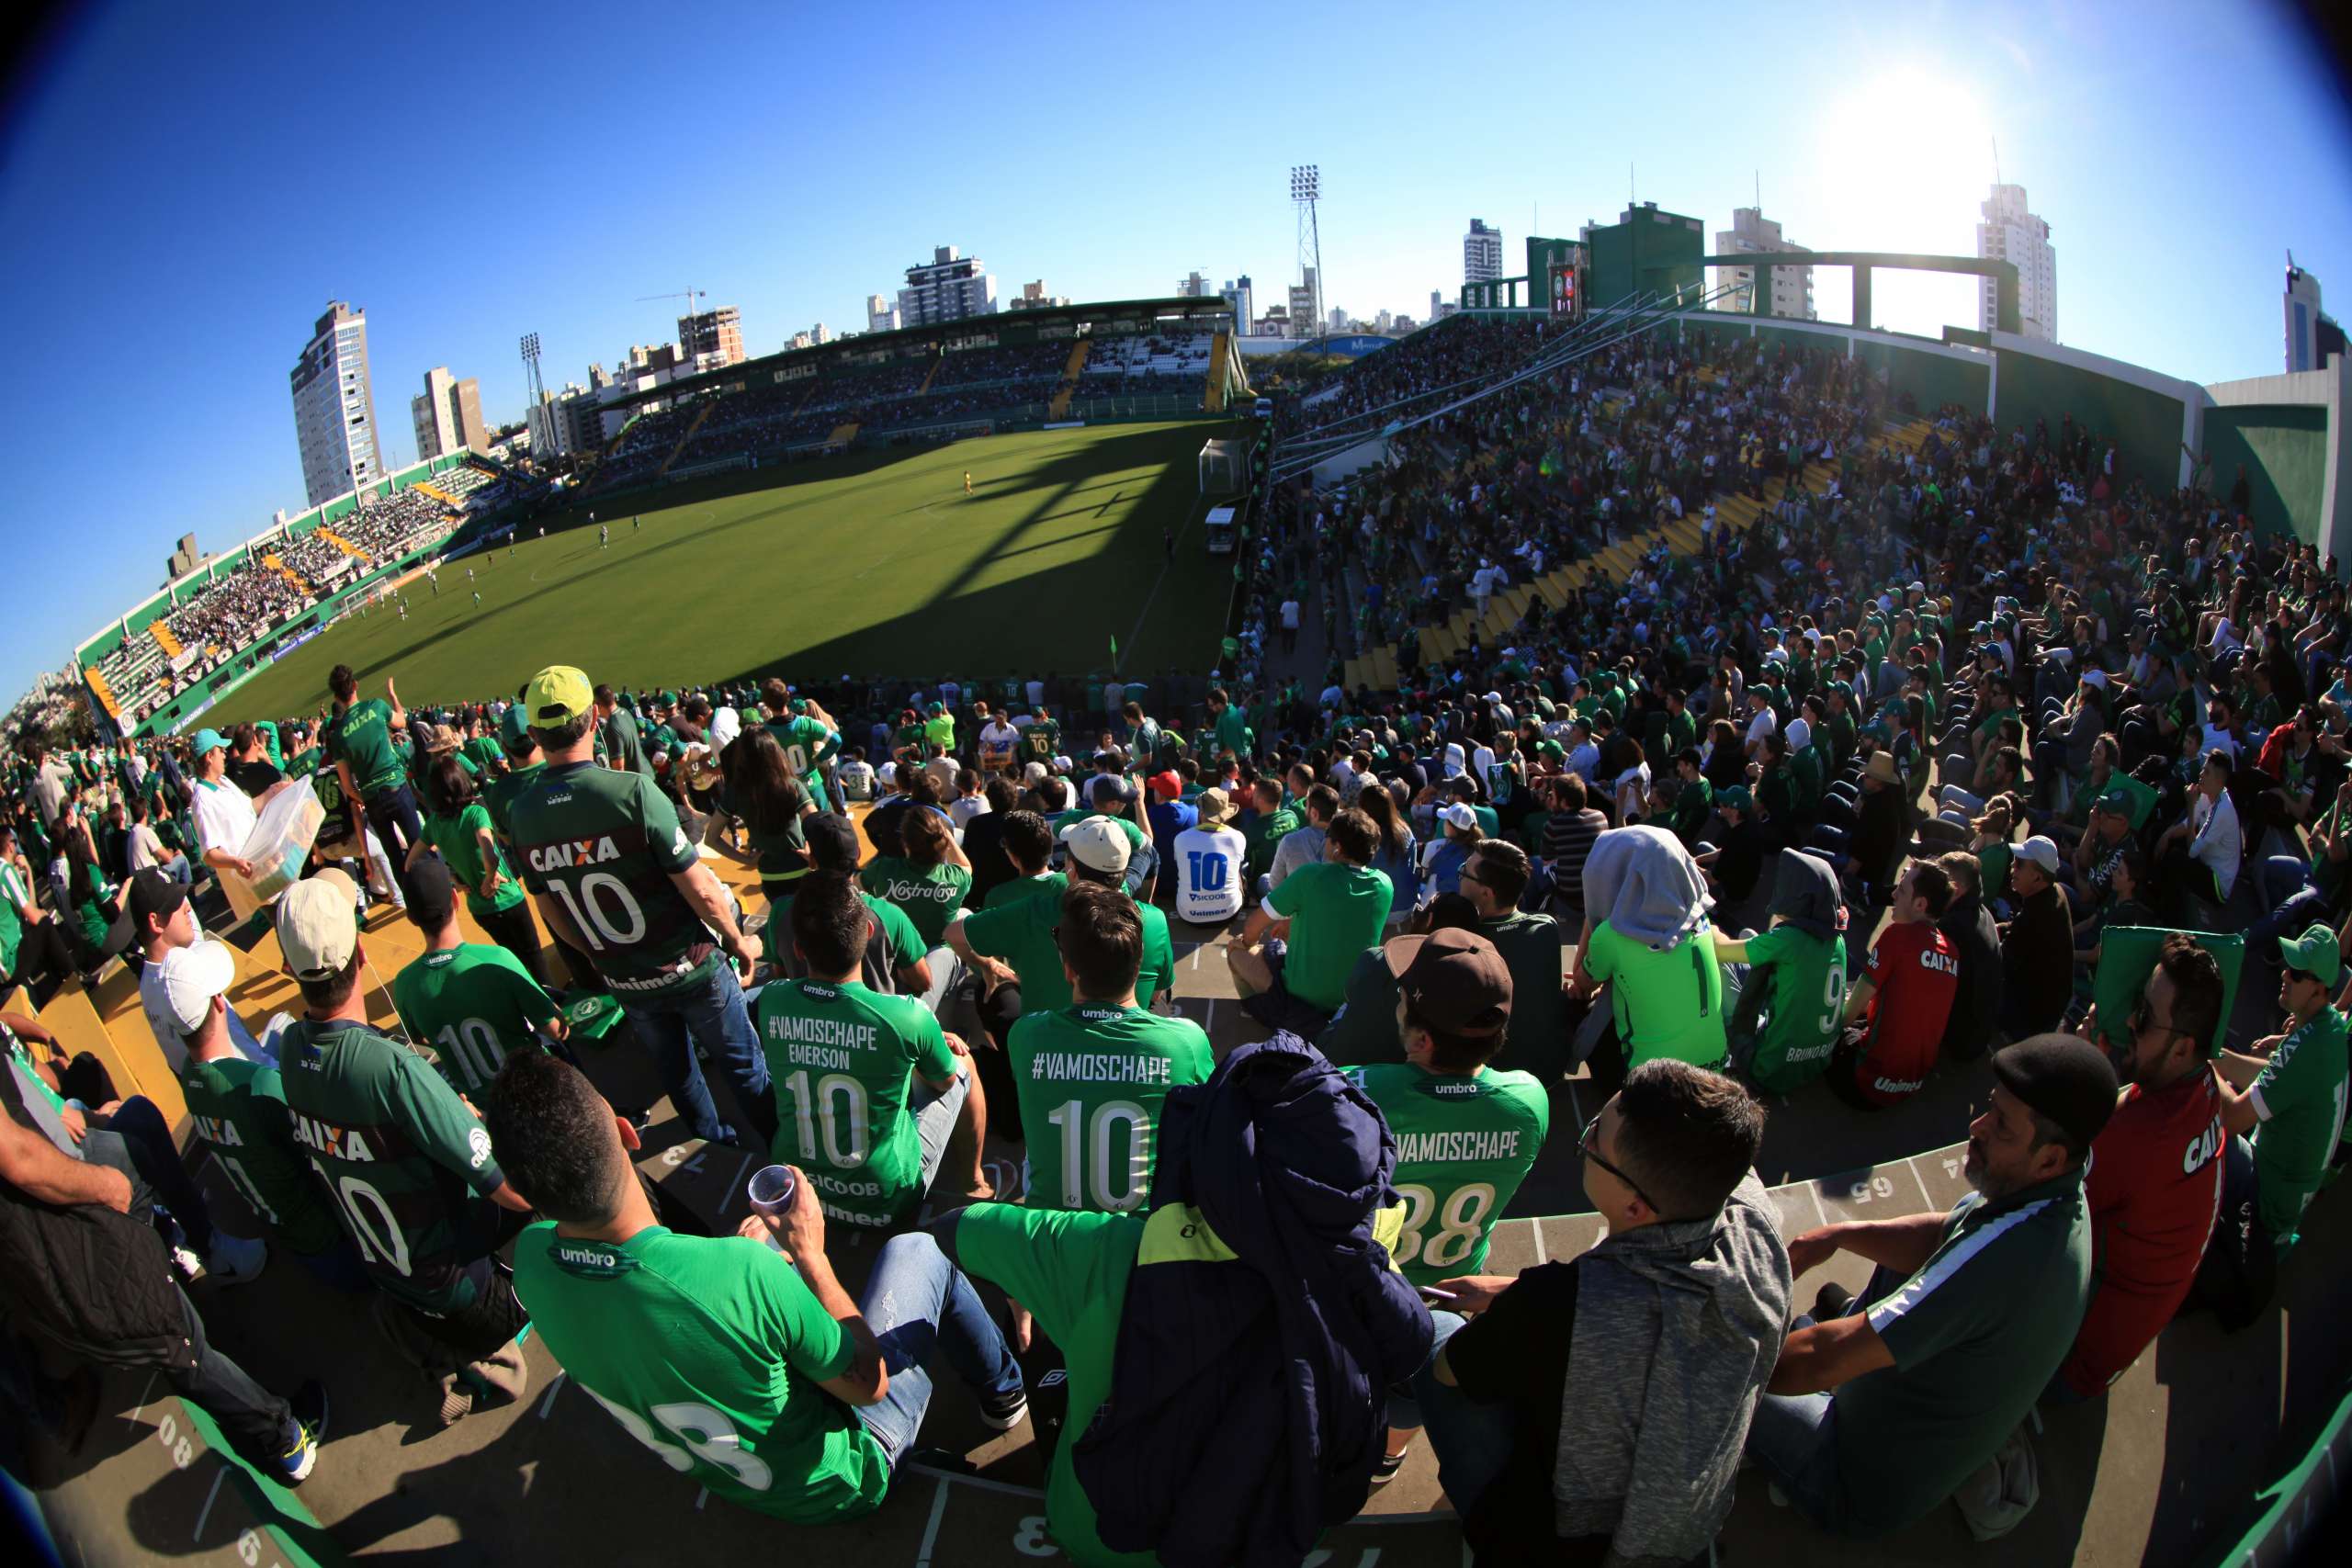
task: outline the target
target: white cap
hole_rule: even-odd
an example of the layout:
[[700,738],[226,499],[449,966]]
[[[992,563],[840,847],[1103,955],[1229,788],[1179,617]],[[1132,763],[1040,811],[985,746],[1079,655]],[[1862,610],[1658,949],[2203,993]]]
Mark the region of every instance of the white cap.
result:
[[349,965],[357,940],[355,884],[341,869],[329,867],[287,889],[281,897],[276,923],[287,969],[298,981],[325,979],[341,974]]
[[2096,669],[2086,670],[2082,676],[2082,682],[2101,690],[2108,690],[2109,683],[2109,677],[2102,671]]
[[2053,840],[2043,835],[2035,835],[2027,839],[2016,851],[2018,857],[2032,863],[2047,874],[2055,876],[2060,862],[2059,852]]
[[1786,739],[1792,750],[1802,750],[1809,745],[1811,737],[1809,722],[1802,717],[1792,719],[1785,731]]
[[1453,802],[1441,808],[1438,814],[1440,818],[1444,824],[1466,830],[1476,831],[1479,825],[1476,813],[1469,805],[1460,802]]
[[1132,850],[1126,835],[1111,818],[1092,815],[1061,830],[1059,840],[1067,846],[1071,856],[1092,870],[1109,874],[1125,874]]
[[183,1034],[193,1033],[204,1025],[213,998],[222,995],[236,980],[237,969],[234,953],[217,937],[204,936],[187,946],[169,948],[158,967],[171,1013]]

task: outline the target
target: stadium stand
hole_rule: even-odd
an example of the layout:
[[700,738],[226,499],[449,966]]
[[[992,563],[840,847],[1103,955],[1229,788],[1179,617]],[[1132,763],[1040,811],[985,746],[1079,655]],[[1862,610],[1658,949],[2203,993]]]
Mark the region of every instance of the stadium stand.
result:
[[[1746,1169],[1750,1216],[1779,1240],[1727,1261],[1707,1255],[1714,1291],[1725,1271],[1758,1284],[1763,1355],[1670,1363],[1671,1327],[1635,1312],[1644,1361],[1674,1370],[1679,1399],[1729,1368],[1742,1396],[1714,1418],[1674,1426],[1713,1445],[1695,1547],[1670,1560],[1826,1563],[2263,1561],[2291,1547],[2295,1476],[2319,1472],[2345,1427],[2342,1350],[2323,1329],[2352,1306],[2341,1158],[2345,915],[2351,781],[2342,586],[2308,541],[2259,535],[2208,477],[2180,486],[2135,471],[2128,450],[2071,409],[1997,426],[1982,407],[1917,403],[1862,355],[1699,324],[1564,362],[1496,395],[1410,421],[1501,383],[1555,333],[1539,322],[1460,319],[1283,395],[1274,422],[1287,442],[1306,427],[1406,424],[1385,462],[1318,479],[1261,478],[1250,496],[1238,610],[1216,671],[836,682],[824,671],[768,694],[699,646],[717,677],[699,694],[741,722],[730,768],[762,757],[760,704],[785,744],[815,749],[760,786],[806,831],[795,900],[818,897],[821,853],[864,863],[865,900],[840,889],[846,964],[887,910],[910,925],[945,905],[970,911],[874,966],[877,989],[906,984],[919,953],[935,995],[886,1016],[970,1048],[995,1136],[948,1147],[1031,1207],[998,1249],[983,1236],[1005,1210],[963,1210],[950,1254],[978,1282],[991,1324],[1026,1299],[1068,1363],[1028,1356],[1027,1427],[941,1377],[921,1427],[924,1463],[899,1465],[876,1512],[824,1534],[758,1514],[756,1474],[798,1491],[815,1475],[756,1441],[718,1442],[715,1410],[647,1397],[667,1432],[617,1401],[614,1364],[672,1374],[641,1348],[546,1330],[505,1348],[526,1388],[436,1386],[434,1429],[412,1368],[307,1271],[280,1264],[250,1291],[199,1300],[278,1383],[315,1365],[362,1390],[360,1431],[335,1434],[304,1497],[316,1524],[283,1510],[285,1494],[240,1485],[226,1517],[286,1539],[544,1552],[571,1544],[618,1560],[707,1530],[715,1547],[1015,1562],[1057,1550],[1078,1554],[1125,1499],[1077,1491],[1080,1431],[1114,1442],[1118,1421],[1089,1428],[1080,1383],[1113,1386],[1111,1345],[1133,1323],[1102,1292],[1133,1290],[1123,1268],[1060,1303],[1005,1277],[1047,1269],[1071,1238],[1150,1193],[1178,1139],[1100,1161],[1057,1191],[1057,1136],[1086,1120],[1108,1150],[1113,1133],[1085,1094],[1204,1077],[1279,1023],[1299,1028],[1349,1066],[1401,1151],[1442,1144],[1418,1100],[1378,1098],[1376,1067],[1419,1085],[1440,1040],[1439,978],[1407,988],[1382,945],[1392,897],[1423,931],[1458,922],[1497,934],[1479,958],[1481,997],[1509,979],[1520,1039],[1497,1019],[1496,1072],[1524,1073],[1544,1108],[1514,1193],[1384,1168],[1402,1198],[1386,1240],[1353,1244],[1372,1291],[1392,1256],[1469,1303],[1575,1269],[1577,1334],[1614,1309],[1595,1287],[1603,1235],[1636,1235],[1695,1179],[1691,1165],[1628,1150],[1623,1084],[1672,1079],[1710,1104],[1769,1109]],[[577,1032],[564,1043],[611,1105],[652,1108],[636,1164],[678,1239],[734,1227],[749,1172],[786,1156],[838,1184],[883,1173],[860,1137],[820,1136],[832,1100],[858,1086],[792,1084],[780,1058],[769,1088],[781,1132],[763,1135],[750,1068],[714,1038],[707,1072],[748,1148],[692,1136],[684,1104],[662,1100],[645,1052]],[[1359,1568],[1542,1559],[1481,1533],[1500,1528],[1432,1410],[1425,1438],[1377,1378],[1353,1401],[1388,1431],[1384,1488],[1369,1452],[1331,1494],[1358,1517],[1332,1525],[1317,1548]],[[689,403],[631,425],[630,460],[676,463],[718,436],[888,428],[988,398],[979,378],[883,371],[872,388],[783,389]],[[1815,1476],[1747,1425],[1768,1374],[1791,1389],[1828,1386],[1858,1424],[1871,1412],[1855,1390],[1928,1387],[1972,1348],[1940,1398],[1913,1400],[1883,1489],[1856,1490],[1855,1519],[1799,1483]],[[763,917],[763,1022],[794,988],[752,836],[674,761],[629,798],[699,829],[731,901],[727,942]],[[39,1010],[51,1032],[111,1075],[177,1105],[134,986],[119,966],[90,986],[69,976]],[[1790,999],[1750,927],[1842,932],[1844,963],[1826,957],[1835,1001],[1808,975],[1795,1007],[1822,1038],[1822,1060],[1787,1079],[1762,1055],[1760,994],[1774,1023]],[[2146,1241],[2114,1208],[2160,1187],[2188,1217],[2161,1253],[2166,1290],[2121,1347],[2098,1337],[2116,1249]],[[1052,1007],[1037,990],[1079,974],[1085,920],[1150,954],[1160,993],[1148,1007]],[[1574,1367],[1490,1349],[1505,1449],[1573,1416]],[[1217,358],[1177,344],[1101,345],[1016,379],[1187,375],[1197,393]],[[1346,1011],[1311,991],[1320,893],[1344,877],[1387,891],[1339,944]],[[2216,1016],[2195,1032],[2116,956],[2193,935],[2192,969]],[[382,904],[369,914],[362,1010],[393,1030],[392,976],[424,958],[423,939]],[[700,711],[617,694],[610,740],[667,758],[707,739]],[[989,858],[1015,833],[1049,854],[1069,826],[1065,875],[1105,885],[1047,911]],[[59,1493],[141,1497],[169,1478],[170,1439],[102,1455]],[[835,1213],[827,1243],[847,1292],[923,1245]],[[236,1006],[255,1019],[294,1002],[273,931],[234,958]],[[1847,1227],[1942,1215],[1972,1236],[1933,1254],[1941,1228],[1914,1222],[1915,1266],[1875,1280],[1860,1254],[1894,1255]],[[571,1015],[582,1023],[629,1009],[602,993],[596,964],[532,924],[526,952],[551,972],[577,956]],[[1874,943],[1952,979],[1931,1021],[1889,1002],[1902,973],[1864,962]],[[1547,1546],[1555,1529],[1553,1453],[1486,1483],[1506,1489]],[[1827,1329],[1882,1337],[1885,1361],[1823,1384],[1806,1358]],[[2045,1012],[1988,1014],[1949,1036],[1953,998],[2054,979]],[[1122,1025],[1183,1038],[1139,1067],[1142,1034],[1087,1035],[1070,1070],[1038,1038],[1114,1012]],[[2064,1023],[2100,1038],[2051,1048],[2078,1088],[2064,1105],[2046,1097],[2057,1066],[1992,1051]],[[1883,1029],[1916,1063],[1895,1103],[1855,1109]],[[1241,866],[1225,850],[1179,847],[1216,801],[1246,801]],[[1434,1383],[1467,1388],[1511,1314],[1471,1324]],[[1620,903],[1590,860],[1665,856],[1657,878]],[[863,840],[799,815],[812,783],[852,806]],[[961,1163],[922,1174],[931,1221],[963,1208]],[[2112,1064],[2178,1057],[2117,1111]],[[1178,1188],[1204,1225],[1223,1175],[1193,1168]],[[1795,865],[1825,907],[1783,907],[1771,868]],[[176,1493],[220,1492],[227,1446],[209,1438],[200,1472]],[[2045,1188],[2003,1185],[1992,1159],[2041,1158]],[[1959,909],[1991,945],[1962,956],[1936,918]],[[2056,955],[2012,937],[2054,901]],[[1242,1449],[1243,1429],[1187,1432],[1186,1454]],[[1565,1337],[1566,1307],[1527,1314],[1511,1333]],[[2132,1109],[2186,1086],[2159,1137]],[[2063,1232],[2056,1256],[2016,1262],[2036,1225]],[[508,1072],[525,1080],[542,1062],[526,1021]],[[1679,923],[1653,941],[1627,929],[1669,904]],[[498,691],[478,713],[414,714],[412,726],[502,716]],[[1280,914],[1293,922],[1286,954],[1252,950]],[[254,1232],[217,1166],[207,1195]],[[1032,1081],[1071,1070],[1092,1076],[1039,1100]],[[1076,784],[1118,821],[1083,827]],[[1643,954],[1690,946],[1691,960],[1638,969]],[[1378,1055],[1343,1049],[1351,1010]],[[1644,1426],[1657,1406],[1612,1408],[1610,1420]],[[1042,953],[998,932],[1050,931]],[[655,865],[628,904],[671,885]],[[1700,1208],[1724,1215],[1728,1171]],[[352,536],[400,521],[368,508]],[[885,1077],[902,1100],[910,1084],[897,1056]],[[1152,1305],[1171,1315],[1193,1304],[1172,1290]],[[499,1087],[476,1083],[469,1100],[494,1104]]]

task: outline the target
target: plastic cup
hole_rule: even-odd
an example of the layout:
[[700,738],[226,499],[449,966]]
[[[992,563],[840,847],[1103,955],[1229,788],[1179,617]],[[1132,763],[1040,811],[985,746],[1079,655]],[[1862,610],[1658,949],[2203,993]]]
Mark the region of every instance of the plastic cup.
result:
[[[747,1184],[747,1201],[756,1213],[772,1220],[785,1213],[790,1207],[797,1181],[790,1168],[777,1164],[765,1167],[752,1174]],[[767,1238],[770,1246],[780,1253],[784,1249],[772,1231]]]

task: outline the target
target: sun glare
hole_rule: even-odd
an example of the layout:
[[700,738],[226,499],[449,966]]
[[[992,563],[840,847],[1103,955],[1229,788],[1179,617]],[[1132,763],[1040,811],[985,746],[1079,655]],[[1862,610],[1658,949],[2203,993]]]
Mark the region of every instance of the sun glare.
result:
[[1824,117],[1821,166],[1832,201],[1842,209],[1847,243],[1866,248],[1967,254],[1973,248],[1973,224],[1993,176],[1992,130],[1964,84],[1907,66],[1873,76]]

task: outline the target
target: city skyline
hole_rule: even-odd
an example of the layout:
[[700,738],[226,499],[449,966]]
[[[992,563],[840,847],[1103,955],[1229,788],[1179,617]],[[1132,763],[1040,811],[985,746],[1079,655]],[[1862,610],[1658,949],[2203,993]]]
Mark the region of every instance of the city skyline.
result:
[[[1503,231],[1503,276],[1519,273],[1524,238],[1612,222],[1631,195],[1725,229],[1736,208],[1758,205],[1809,246],[1968,254],[1996,172],[2048,220],[2068,278],[2062,343],[2204,382],[2275,371],[2283,250],[2324,282],[2352,288],[2352,170],[2343,107],[2278,12],[2081,7],[1888,17],[1867,6],[1822,7],[1802,43],[1677,42],[1675,78],[1770,78],[1790,111],[1751,151],[1729,151],[1702,105],[1662,115],[1635,73],[1599,73],[1563,136],[1431,137],[1394,99],[1471,92],[1496,112],[1544,118],[1558,62],[1503,39],[1553,28],[1546,8],[1504,3],[1371,76],[1323,84],[1244,62],[1231,85],[1267,111],[1233,153],[1138,155],[1136,135],[1198,107],[1196,80],[1102,62],[1148,60],[1148,19],[1067,9],[1010,36],[908,50],[865,37],[850,19],[717,11],[702,22],[747,63],[822,59],[804,95],[743,124],[661,114],[583,160],[566,157],[615,85],[641,73],[654,35],[638,13],[589,7],[606,23],[555,31],[465,11],[466,50],[437,24],[375,40],[350,71],[316,73],[302,7],[265,6],[231,39],[198,16],[95,8],[19,81],[0,209],[40,240],[5,260],[13,341],[43,373],[11,380],[5,429],[18,449],[18,575],[42,583],[40,613],[0,634],[0,679],[14,692],[154,586],[145,571],[85,562],[149,560],[184,531],[216,551],[256,534],[305,494],[285,382],[300,333],[331,299],[365,310],[379,395],[444,365],[479,382],[482,419],[504,425],[525,410],[517,336],[540,333],[554,385],[675,329],[678,278],[741,313],[746,355],[775,354],[809,322],[866,323],[865,299],[941,244],[986,261],[1009,295],[1035,277],[1077,301],[1159,296],[1194,266],[1211,282],[1250,275],[1261,313],[1297,283],[1287,167],[1320,164],[1324,309],[1426,319],[1430,289],[1456,298],[1472,215]],[[168,426],[124,419],[117,400],[126,369],[73,348],[67,299],[95,295],[141,300],[150,321],[137,369],[150,393],[199,390]],[[1977,319],[1971,280],[1881,275],[1879,324],[1929,333]],[[987,157],[942,159],[924,125],[944,93]],[[1591,51],[1657,51],[1634,20],[1578,19]],[[403,110],[421,82],[477,109],[422,132]],[[413,430],[398,416],[377,423],[386,468],[412,458]],[[2179,139],[2176,106],[2192,96],[2215,110],[2211,136]],[[1818,279],[1819,318],[1846,320],[1844,276]],[[2182,192],[2229,190],[2220,221],[2186,209]],[[488,170],[481,183],[406,175],[433,166]],[[510,63],[523,58],[547,87],[517,97]],[[334,112],[348,140],[305,137],[300,128]],[[1378,22],[1378,6],[1329,12],[1352,28]]]

